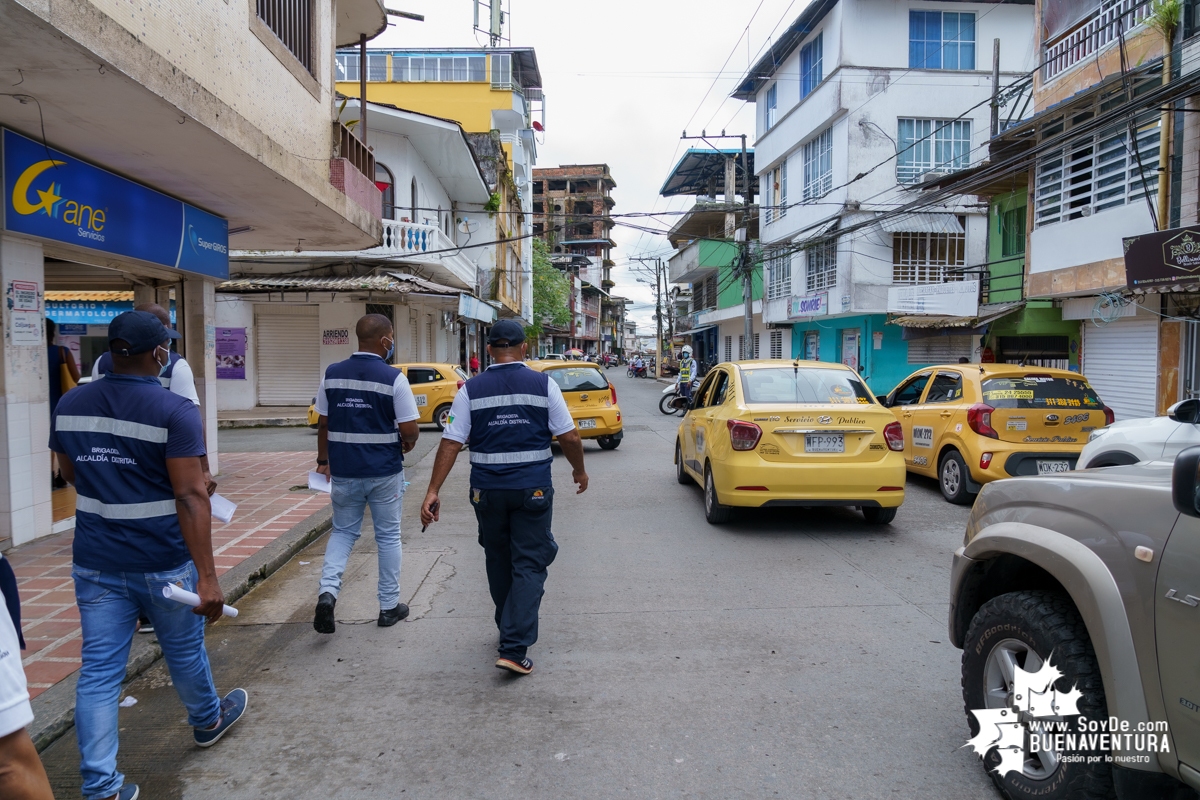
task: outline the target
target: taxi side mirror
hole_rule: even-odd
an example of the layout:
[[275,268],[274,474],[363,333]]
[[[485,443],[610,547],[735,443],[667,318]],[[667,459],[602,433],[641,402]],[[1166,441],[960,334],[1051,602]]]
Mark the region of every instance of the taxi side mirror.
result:
[[890,407],[891,404],[890,399],[890,395],[876,395],[876,398],[879,403],[885,407]]
[[1182,514],[1191,517],[1200,517],[1199,498],[1197,494],[1200,487],[1200,446],[1193,446],[1180,452],[1174,461],[1172,477],[1172,498],[1175,509]]
[[1191,398],[1181,401],[1171,406],[1168,410],[1167,416],[1173,421],[1186,424],[1195,424],[1200,421],[1200,399]]

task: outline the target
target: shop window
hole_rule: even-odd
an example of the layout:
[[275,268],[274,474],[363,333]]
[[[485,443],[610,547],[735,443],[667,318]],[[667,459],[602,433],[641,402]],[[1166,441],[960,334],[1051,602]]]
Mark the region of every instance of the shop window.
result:
[[394,178],[390,170],[384,165],[377,161],[375,169],[375,184],[382,194],[382,200],[383,218],[388,220],[395,219],[395,193]]
[[1025,254],[1026,238],[1026,228],[1027,206],[1022,206],[1004,211],[1000,215],[1001,256],[1006,257],[1019,256]]

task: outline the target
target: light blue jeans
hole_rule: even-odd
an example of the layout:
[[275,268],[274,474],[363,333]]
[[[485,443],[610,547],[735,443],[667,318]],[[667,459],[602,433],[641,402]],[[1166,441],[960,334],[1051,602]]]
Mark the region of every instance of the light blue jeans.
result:
[[366,506],[370,506],[378,554],[378,598],[381,611],[396,608],[400,601],[399,579],[402,557],[400,522],[405,475],[402,471],[393,475],[368,478],[332,478],[331,493],[333,527],[326,549],[319,592],[339,595],[343,576],[351,550],[360,537]]
[[194,727],[208,727],[218,722],[221,704],[214,685],[204,643],[204,618],[193,613],[191,608],[162,596],[163,587],[170,582],[194,593],[199,575],[191,561],[173,571],[154,573],[101,572],[74,565],[72,570],[82,629],[82,665],[77,686],[75,723],[81,756],[82,792],[87,800],[112,796],[124,785],[124,775],[117,770],[118,734],[118,701],[139,613],[147,614],[153,625],[176,692],[188,711],[188,722]]

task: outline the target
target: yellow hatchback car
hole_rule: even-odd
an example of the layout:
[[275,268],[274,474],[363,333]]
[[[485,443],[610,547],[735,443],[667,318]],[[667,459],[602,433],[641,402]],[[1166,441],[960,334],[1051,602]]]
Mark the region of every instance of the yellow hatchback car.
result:
[[1112,423],[1114,417],[1082,375],[1064,370],[1003,364],[958,364],[923,368],[899,384],[882,402],[892,409],[904,432],[907,470],[938,479],[943,496],[952,503],[969,504],[984,483],[1011,476],[1049,474],[1072,470],[1090,432]]
[[891,412],[877,402],[857,373],[842,364],[805,361],[763,360],[719,364],[709,372],[679,426],[675,448],[677,479],[682,485],[694,479],[703,486],[705,517],[712,525],[728,521],[733,507],[859,506],[867,523],[890,524],[905,496],[904,434]]
[[[420,415],[419,424],[435,424],[439,431],[445,428],[453,399],[468,378],[466,372],[457,365],[445,363],[401,363],[392,365],[404,373],[412,389]],[[315,398],[308,412],[309,427],[317,428],[320,416],[316,413]]]
[[578,431],[582,439],[595,439],[602,449],[613,450],[618,447],[623,437],[622,417],[617,401],[617,391],[596,365],[583,362],[541,360],[525,362],[532,369],[547,373],[562,392]]

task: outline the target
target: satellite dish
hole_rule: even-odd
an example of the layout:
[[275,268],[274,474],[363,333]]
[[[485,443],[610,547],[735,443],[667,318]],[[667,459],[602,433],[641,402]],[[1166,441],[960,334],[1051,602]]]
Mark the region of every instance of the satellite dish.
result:
[[467,234],[471,234],[478,230],[479,223],[465,218],[460,218],[457,222],[457,230],[462,233]]

